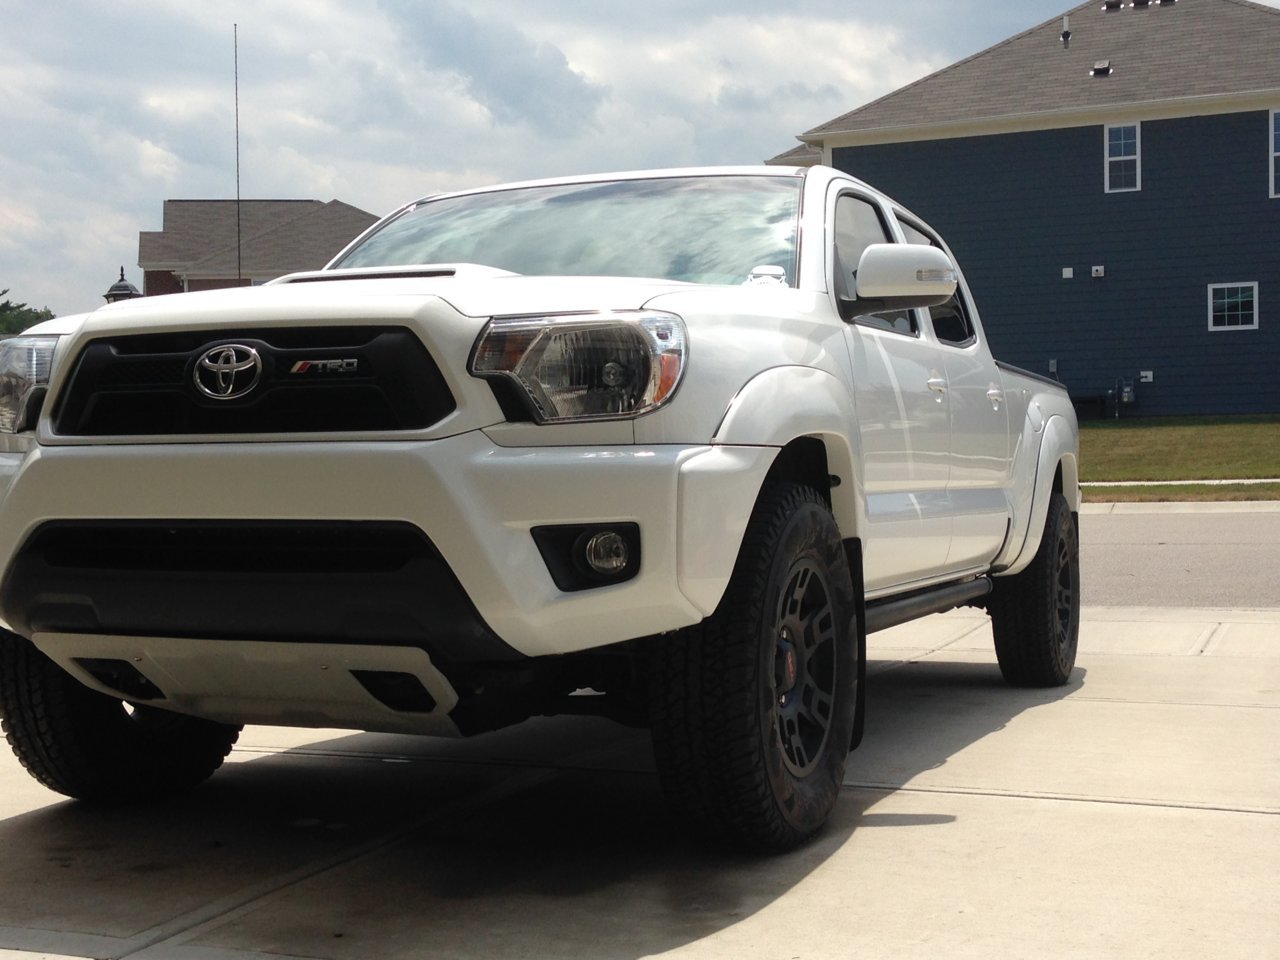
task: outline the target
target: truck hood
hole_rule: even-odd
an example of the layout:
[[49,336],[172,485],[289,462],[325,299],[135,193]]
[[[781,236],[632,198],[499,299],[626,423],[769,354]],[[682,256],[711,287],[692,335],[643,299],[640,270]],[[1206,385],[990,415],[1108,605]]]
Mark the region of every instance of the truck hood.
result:
[[104,306],[93,313],[49,322],[49,333],[71,333],[83,323],[87,328],[153,327],[206,322],[266,322],[340,316],[387,317],[414,313],[428,297],[443,300],[461,315],[479,318],[506,315],[528,315],[642,308],[654,296],[691,288],[690,284],[654,279],[578,277],[528,277],[484,269],[483,275],[460,272],[453,276],[414,276],[378,274],[350,275],[320,273],[297,275],[266,285],[140,298]]

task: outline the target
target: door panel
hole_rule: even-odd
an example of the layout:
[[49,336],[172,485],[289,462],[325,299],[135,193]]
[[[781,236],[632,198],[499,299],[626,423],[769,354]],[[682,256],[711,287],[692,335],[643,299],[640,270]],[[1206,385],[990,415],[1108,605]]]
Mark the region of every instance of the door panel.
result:
[[954,521],[948,566],[956,569],[989,562],[996,555],[1005,538],[1010,510],[1007,492],[1010,482],[1010,458],[1007,407],[1000,389],[1001,380],[988,352],[978,346],[960,349],[943,347],[950,392],[951,452],[948,486]]
[[864,538],[864,571],[869,593],[936,575],[945,570],[951,535],[951,519],[947,504],[950,440],[949,402],[947,392],[931,389],[928,381],[946,377],[936,346],[921,338],[892,333],[854,322],[849,328],[858,427],[861,439],[869,527]]

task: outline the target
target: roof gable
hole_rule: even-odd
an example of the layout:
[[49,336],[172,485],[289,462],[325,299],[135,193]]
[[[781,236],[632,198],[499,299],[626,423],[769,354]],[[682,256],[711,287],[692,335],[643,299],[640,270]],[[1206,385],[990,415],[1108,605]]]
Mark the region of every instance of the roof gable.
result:
[[[805,142],[820,143],[833,135],[1071,113],[1102,112],[1135,104],[1225,97],[1263,91],[1280,91],[1280,10],[1243,0],[1182,0],[1135,5],[1128,1],[1112,10],[1097,0],[1089,0],[1068,11],[1070,42],[1064,45],[1062,15],[800,135]],[[1111,75],[1094,77],[1091,70],[1099,61],[1110,61]]]

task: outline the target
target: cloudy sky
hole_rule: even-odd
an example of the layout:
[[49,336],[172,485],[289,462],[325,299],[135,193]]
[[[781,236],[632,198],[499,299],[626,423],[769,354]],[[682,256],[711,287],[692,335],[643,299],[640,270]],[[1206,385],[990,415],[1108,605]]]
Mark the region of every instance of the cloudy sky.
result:
[[423,193],[538,176],[663,166],[756,162],[794,146],[794,135],[1069,9],[1072,0],[790,0],[648,0],[625,4],[600,0],[228,0],[204,5],[155,0],[0,0],[0,235],[0,283],[12,299],[65,314],[95,308],[123,263],[128,280],[143,285],[136,263],[138,231],[160,229],[163,199],[235,197],[233,24],[238,24],[241,192],[244,198],[337,198],[379,215]]

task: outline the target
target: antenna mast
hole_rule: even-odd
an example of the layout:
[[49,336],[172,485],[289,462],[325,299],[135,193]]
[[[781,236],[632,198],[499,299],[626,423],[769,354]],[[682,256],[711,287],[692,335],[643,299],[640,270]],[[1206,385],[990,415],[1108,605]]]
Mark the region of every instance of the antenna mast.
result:
[[235,109],[235,165],[236,187],[236,240],[237,262],[237,280],[242,280],[241,233],[241,206],[240,161],[239,113],[238,86],[238,24],[233,24],[234,91]]

